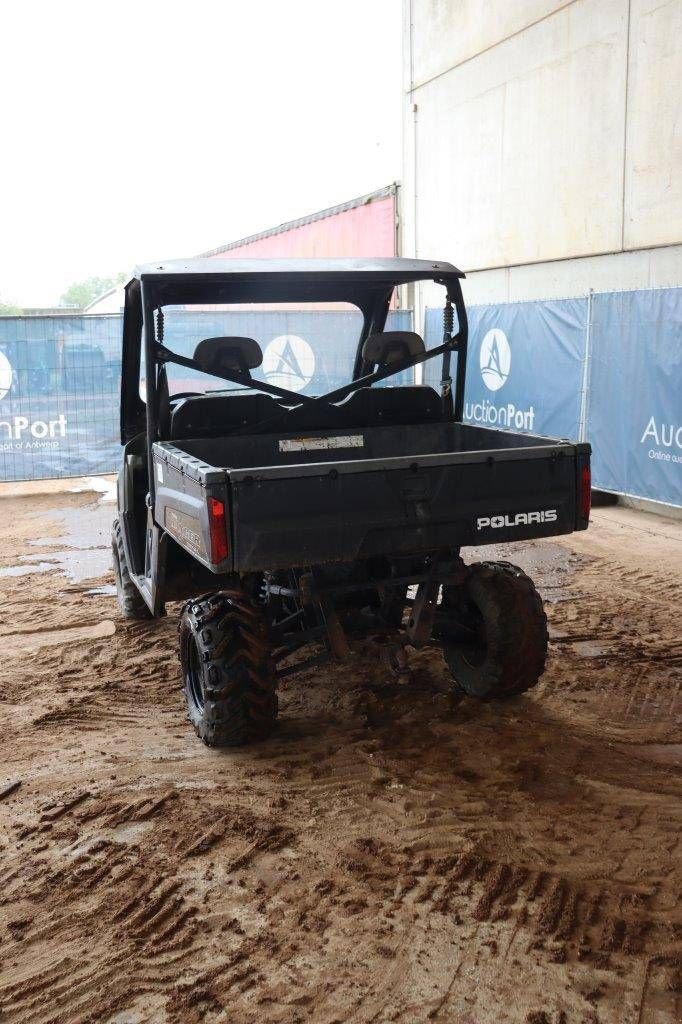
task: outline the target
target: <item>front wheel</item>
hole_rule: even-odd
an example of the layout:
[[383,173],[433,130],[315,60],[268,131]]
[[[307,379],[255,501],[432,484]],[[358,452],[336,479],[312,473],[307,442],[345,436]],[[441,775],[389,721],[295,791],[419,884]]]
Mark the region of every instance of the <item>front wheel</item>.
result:
[[263,612],[243,594],[229,592],[190,601],[184,606],[179,626],[180,652],[183,680],[183,692],[190,721],[201,740],[211,747],[234,747],[248,744],[267,738],[275,726],[278,704],[268,625]]
[[440,616],[440,635],[445,659],[458,687],[471,696],[486,700],[516,696],[533,687],[544,672],[548,642],[547,622],[541,599],[531,579],[518,567],[506,562],[481,562],[470,567],[464,584],[460,587],[444,587]]

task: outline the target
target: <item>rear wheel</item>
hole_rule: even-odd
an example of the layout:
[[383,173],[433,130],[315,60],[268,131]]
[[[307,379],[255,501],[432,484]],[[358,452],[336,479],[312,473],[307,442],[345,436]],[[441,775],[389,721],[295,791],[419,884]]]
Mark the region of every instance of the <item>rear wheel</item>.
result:
[[132,579],[126,558],[120,521],[117,517],[112,524],[112,552],[118,602],[121,613],[124,618],[132,620],[142,620],[151,618],[151,614]]
[[483,562],[471,566],[464,584],[459,588],[444,587],[440,631],[445,659],[458,686],[468,695],[487,700],[515,696],[528,690],[536,684],[544,671],[548,644],[547,622],[541,599],[531,579],[518,567],[506,562]]
[[197,734],[207,745],[215,747],[235,747],[266,739],[276,723],[278,704],[268,625],[262,610],[240,593],[221,594],[188,602],[182,613],[179,627],[183,690],[189,718]]

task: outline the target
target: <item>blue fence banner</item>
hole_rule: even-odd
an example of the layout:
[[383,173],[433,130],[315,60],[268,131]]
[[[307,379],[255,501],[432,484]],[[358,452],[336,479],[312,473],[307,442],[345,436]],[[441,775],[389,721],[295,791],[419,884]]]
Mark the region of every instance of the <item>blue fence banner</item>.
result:
[[121,368],[121,316],[53,316],[0,318],[0,480],[35,479],[99,473],[113,469],[119,450],[118,388]]
[[[464,418],[469,423],[576,440],[585,438],[593,445],[593,487],[682,507],[682,287],[662,290],[596,294],[587,297],[471,307]],[[119,463],[119,389],[121,366],[121,316],[0,317],[0,480],[36,479],[113,472]],[[233,311],[183,309],[166,310],[165,343],[181,355],[191,355],[198,341],[209,336],[240,335],[257,338],[264,352],[263,364],[253,375],[293,391],[317,395],[350,381],[361,324],[359,311],[299,310]],[[168,366],[170,391],[214,389],[216,380],[177,366]],[[428,309],[424,322],[428,348],[442,342],[442,310]],[[391,311],[386,329],[411,330],[411,310]],[[423,364],[423,382],[439,386],[442,361],[438,358]],[[384,383],[412,383],[413,370]]]
[[[119,422],[119,391],[121,367],[121,316],[60,315],[44,317],[0,317],[0,480],[24,480],[108,473],[117,469],[120,457]],[[360,311],[197,311],[169,309],[165,317],[167,346],[180,354],[191,355],[198,341],[209,336],[239,335],[257,338],[264,352],[263,366],[253,374],[292,391],[314,394],[330,390],[350,380],[362,322]],[[168,371],[172,391],[191,389],[201,375],[173,366]],[[411,330],[412,311],[402,310],[389,313],[388,329]],[[207,385],[216,387],[215,378],[206,378]]]
[[682,506],[682,288],[658,290],[599,294],[593,295],[589,351],[590,370],[587,427],[587,438],[593,445],[593,486],[605,490]]
[[[587,298],[575,298],[547,301],[475,306],[469,307],[469,339],[464,417],[466,422],[489,427],[577,440],[580,432],[582,386],[584,377],[587,312]],[[427,309],[425,329],[427,347],[438,345],[442,339],[442,312],[436,309]],[[440,379],[440,359],[436,358],[425,365],[424,381],[437,387]]]

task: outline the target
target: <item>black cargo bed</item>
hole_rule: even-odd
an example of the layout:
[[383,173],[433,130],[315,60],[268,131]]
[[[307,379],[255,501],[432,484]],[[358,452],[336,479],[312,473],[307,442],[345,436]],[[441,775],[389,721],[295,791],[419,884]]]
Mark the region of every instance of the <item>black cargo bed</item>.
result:
[[531,456],[528,449],[541,449],[544,456],[548,447],[555,449],[559,443],[555,440],[538,436],[505,432],[453,422],[364,428],[343,428],[305,432],[192,439],[175,442],[177,447],[213,466],[230,469],[234,480],[239,477],[238,470],[260,473],[267,469],[331,462],[356,463],[367,460],[390,460],[407,457],[460,456],[476,461],[489,451],[497,458],[518,457],[518,450],[523,449],[523,458]]
[[[287,434],[192,439],[154,445],[155,458],[163,463],[166,483],[156,500],[171,504],[173,486],[198,502],[199,491],[224,494],[230,509],[232,566],[239,571],[261,570],[460,546],[565,533],[575,530],[577,457],[590,448],[531,435],[515,434],[451,422]],[[164,509],[157,506],[157,521],[163,522]],[[524,515],[535,512],[534,520],[525,523]],[[551,511],[552,515],[539,520],[537,513]]]

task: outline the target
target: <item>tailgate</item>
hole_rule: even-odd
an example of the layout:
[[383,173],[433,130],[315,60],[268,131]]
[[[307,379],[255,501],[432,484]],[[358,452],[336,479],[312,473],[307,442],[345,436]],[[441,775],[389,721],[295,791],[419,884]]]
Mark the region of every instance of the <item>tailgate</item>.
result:
[[212,526],[209,514],[209,503],[218,502],[226,516],[219,528],[224,535],[229,529],[229,514],[228,489],[226,471],[209,465],[166,442],[156,442],[153,447],[153,461],[155,485],[154,519],[181,547],[213,572],[231,572],[232,558],[228,543],[226,557],[214,561],[213,554]]
[[232,524],[231,547],[236,571],[286,568],[333,561],[349,561],[380,555],[508,541],[570,533],[584,524],[577,518],[578,476],[583,465],[589,466],[589,445],[560,443],[538,447],[318,463],[228,470]]

